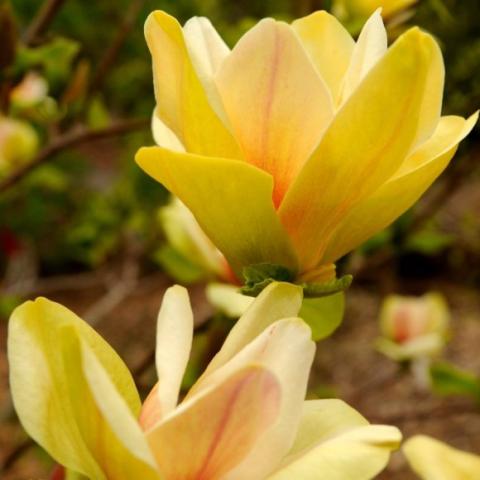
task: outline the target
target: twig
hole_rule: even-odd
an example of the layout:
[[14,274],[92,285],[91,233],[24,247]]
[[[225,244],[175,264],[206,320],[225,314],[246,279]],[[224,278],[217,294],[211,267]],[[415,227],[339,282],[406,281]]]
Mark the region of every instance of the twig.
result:
[[105,52],[102,58],[99,62],[99,65],[93,78],[89,90],[89,96],[101,89],[108,72],[111,68],[123,44],[134,26],[137,19],[146,0],[136,0],[131,3],[130,7],[126,13],[125,18],[110,46]]
[[5,458],[0,466],[0,474],[6,473],[17,461],[24,453],[34,446],[33,439],[28,438],[22,442],[15,447]]
[[31,162],[18,169],[0,183],[0,193],[4,192],[15,185],[19,181],[40,165],[47,161],[56,154],[63,150],[88,142],[116,136],[136,130],[140,130],[146,128],[149,124],[149,120],[143,119],[134,119],[118,122],[105,128],[96,130],[86,129],[73,129],[65,134],[63,134],[52,140],[50,144],[43,148]]
[[65,0],[46,0],[41,7],[25,33],[24,38],[25,43],[29,46],[33,45],[36,41],[47,29],[65,2]]

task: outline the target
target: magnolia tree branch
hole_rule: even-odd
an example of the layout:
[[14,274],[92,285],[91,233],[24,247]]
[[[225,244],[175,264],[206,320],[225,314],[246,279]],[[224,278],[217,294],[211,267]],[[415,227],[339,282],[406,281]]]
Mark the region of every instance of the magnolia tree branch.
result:
[[55,138],[41,150],[32,161],[16,170],[4,180],[0,182],[0,194],[8,190],[39,166],[50,160],[53,156],[62,151],[85,143],[125,134],[137,130],[141,130],[147,128],[150,123],[150,119],[133,119],[131,120],[119,121],[105,128],[95,130],[83,128],[80,129],[74,128],[68,132]]
[[40,36],[46,31],[57,14],[65,2],[65,0],[46,0],[42,5],[37,14],[32,21],[24,36],[25,43],[29,46],[33,45]]

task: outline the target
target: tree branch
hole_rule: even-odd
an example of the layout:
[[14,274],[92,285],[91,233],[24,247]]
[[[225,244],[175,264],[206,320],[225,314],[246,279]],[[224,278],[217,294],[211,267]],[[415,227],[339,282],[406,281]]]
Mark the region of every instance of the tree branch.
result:
[[65,0],[46,0],[42,5],[37,14],[32,21],[24,36],[24,41],[27,46],[33,45],[36,41],[47,29],[65,2]]
[[66,133],[55,138],[46,146],[42,149],[32,161],[18,169],[1,182],[0,180],[0,193],[5,192],[30,173],[39,166],[45,163],[56,154],[66,149],[77,146],[84,143],[103,139],[120,135],[137,130],[141,130],[149,126],[151,120],[147,119],[134,119],[130,120],[120,121],[102,129],[93,130],[84,128],[80,129],[75,128]]

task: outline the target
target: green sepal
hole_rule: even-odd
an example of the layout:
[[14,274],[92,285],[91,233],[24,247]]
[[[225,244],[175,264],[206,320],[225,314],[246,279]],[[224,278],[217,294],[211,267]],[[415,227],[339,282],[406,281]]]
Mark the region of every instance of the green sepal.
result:
[[[239,291],[244,295],[255,297],[267,286],[274,281],[295,283],[295,276],[292,271],[283,266],[274,264],[262,263],[244,267],[243,272],[245,284]],[[353,275],[345,275],[340,278],[321,283],[303,283],[299,284],[303,290],[304,298],[319,298],[329,296],[344,291],[349,288],[353,279]]]

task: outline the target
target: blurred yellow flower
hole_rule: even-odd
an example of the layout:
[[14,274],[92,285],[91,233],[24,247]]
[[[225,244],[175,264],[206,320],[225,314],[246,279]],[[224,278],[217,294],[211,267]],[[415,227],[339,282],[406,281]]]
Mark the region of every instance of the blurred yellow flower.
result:
[[18,85],[13,88],[10,94],[10,100],[16,108],[23,109],[32,107],[38,104],[47,98],[48,92],[48,84],[46,80],[37,73],[32,71],[27,74]]
[[419,435],[408,440],[403,447],[403,451],[411,467],[419,476],[423,480],[478,480],[480,477],[480,456],[455,449],[439,441],[427,436]]
[[386,32],[378,11],[367,21],[356,43],[334,16],[322,11],[288,24],[270,19],[262,20],[242,37],[231,52],[206,18],[192,18],[183,29],[174,18],[159,10],[149,16],[144,29],[153,60],[154,85],[157,104],[154,116],[154,135],[159,146],[140,149],[136,158],[139,165],[181,199],[239,276],[245,266],[266,263],[287,267],[298,281],[327,281],[335,276],[334,262],[396,219],[419,198],[448,164],[460,142],[475,125],[477,114],[467,120],[456,116],[440,117],[445,73],[441,52],[433,37],[415,27],[404,34],[387,50]]
[[443,297],[436,293],[429,293],[419,297],[406,297],[398,295],[390,295],[384,300],[380,314],[380,326],[383,337],[377,341],[377,347],[381,352],[395,360],[404,360],[434,355],[439,353],[445,345],[448,336],[450,317],[449,309]]
[[0,178],[9,174],[9,172],[30,161],[35,154],[38,148],[38,137],[34,129],[28,123],[10,118],[6,117],[0,116]]
[[379,8],[382,8],[382,16],[385,18],[389,18],[403,11],[417,3],[419,0],[335,0],[332,9],[339,18],[356,18],[363,19],[367,18]]
[[182,380],[189,357],[194,323],[187,292],[183,287],[172,287],[166,292],[158,318],[156,365],[159,380],[142,407],[132,378],[123,362],[100,336],[65,307],[42,298],[24,304],[15,310],[9,324],[8,352],[12,395],[18,415],[27,432],[59,462],[70,470],[96,480],[159,480],[190,479],[215,480],[286,480],[371,479],[387,465],[391,450],[397,448],[402,435],[395,427],[369,424],[360,414],[339,400],[304,400],[310,368],[315,350],[308,326],[296,317],[302,301],[302,288],[288,284],[273,283],[263,291],[230,332],[223,346],[185,398],[178,404]]

